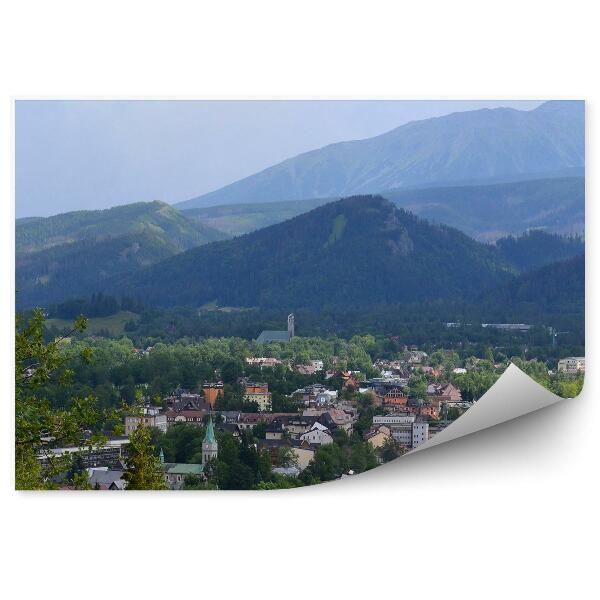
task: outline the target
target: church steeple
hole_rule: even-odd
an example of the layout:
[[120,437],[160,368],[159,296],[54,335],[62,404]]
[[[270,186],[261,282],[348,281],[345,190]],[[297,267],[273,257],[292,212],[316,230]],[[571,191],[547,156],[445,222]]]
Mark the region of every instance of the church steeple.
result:
[[162,447],[160,448],[159,459],[161,464],[165,463],[164,454]]
[[211,415],[209,415],[209,420],[207,425],[206,432],[202,445],[202,464],[205,465],[210,461],[216,459],[218,454],[218,444],[215,437],[213,424]]

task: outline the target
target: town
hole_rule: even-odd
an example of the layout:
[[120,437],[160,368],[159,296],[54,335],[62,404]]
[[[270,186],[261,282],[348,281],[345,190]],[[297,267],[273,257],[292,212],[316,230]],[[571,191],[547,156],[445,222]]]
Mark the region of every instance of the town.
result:
[[[166,489],[269,489],[291,487],[353,476],[411,451],[449,425],[472,406],[507,366],[472,357],[457,364],[455,353],[442,350],[430,354],[414,346],[403,345],[395,358],[380,358],[373,361],[367,373],[349,367],[336,356],[325,356],[302,361],[272,356],[244,356],[244,372],[235,376],[228,374],[229,383],[222,382],[225,368],[215,369],[192,389],[177,387],[162,396],[137,393],[138,400],[122,417],[122,435],[110,436],[104,443],[93,446],[52,447],[39,453],[38,460],[45,466],[58,457],[71,456],[85,478],[84,488],[100,490],[122,490],[127,488],[126,476],[130,436],[142,428],[151,431],[157,461]],[[585,370],[585,358],[570,357],[560,360],[554,375],[568,381],[581,376]],[[265,331],[256,349],[268,349],[274,340],[284,345],[294,337],[294,318],[290,315],[287,332]],[[306,384],[277,399],[275,408],[272,388],[284,377],[300,377]],[[244,472],[249,467],[240,459],[241,455],[253,457],[247,461],[257,472],[238,481],[230,470],[235,467]],[[150,359],[156,351],[154,346],[131,349],[131,354],[139,360]],[[71,484],[59,476],[56,480],[58,486],[68,489]],[[491,373],[477,390],[472,383]]]

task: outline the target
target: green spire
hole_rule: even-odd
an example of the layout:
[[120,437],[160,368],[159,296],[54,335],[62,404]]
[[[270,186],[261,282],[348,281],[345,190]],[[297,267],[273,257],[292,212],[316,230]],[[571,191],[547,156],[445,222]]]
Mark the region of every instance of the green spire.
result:
[[159,459],[161,463],[163,463],[165,462],[164,457],[164,453],[162,448],[160,448]]
[[204,443],[216,443],[214,432],[213,424],[211,415],[209,415],[209,421],[207,425],[206,434],[205,433]]

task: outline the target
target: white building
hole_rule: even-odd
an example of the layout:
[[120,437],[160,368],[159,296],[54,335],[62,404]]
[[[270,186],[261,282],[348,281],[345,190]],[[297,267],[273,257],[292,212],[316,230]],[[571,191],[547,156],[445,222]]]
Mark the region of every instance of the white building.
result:
[[408,448],[413,449],[428,440],[429,434],[429,424],[425,421],[417,421],[415,415],[392,414],[388,415],[378,415],[373,418],[373,425],[385,425],[390,428],[392,437],[400,444]]
[[581,373],[585,373],[585,357],[568,357],[562,359],[558,361],[558,371],[567,373],[575,375]]
[[128,415],[125,418],[125,435],[128,436],[139,427],[142,419],[145,427],[155,427],[164,433],[167,431],[167,416],[164,414],[160,414],[160,407],[146,406],[143,411],[143,417]]
[[333,443],[333,438],[328,428],[316,421],[310,430],[300,435],[300,440],[315,445],[323,445]]

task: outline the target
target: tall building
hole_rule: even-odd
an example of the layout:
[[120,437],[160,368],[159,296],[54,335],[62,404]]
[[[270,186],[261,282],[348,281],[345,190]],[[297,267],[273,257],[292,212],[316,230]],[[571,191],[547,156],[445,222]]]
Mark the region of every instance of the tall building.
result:
[[202,444],[202,465],[205,466],[210,460],[216,460],[218,453],[218,445],[215,437],[212,417],[209,416],[209,420],[206,431],[205,437]]
[[288,325],[288,338],[290,339],[295,336],[294,335],[294,314],[292,313],[290,314],[289,314],[287,319]]
[[271,411],[271,394],[266,383],[256,383],[248,382],[245,387],[244,398],[245,402],[255,402],[261,411]]

